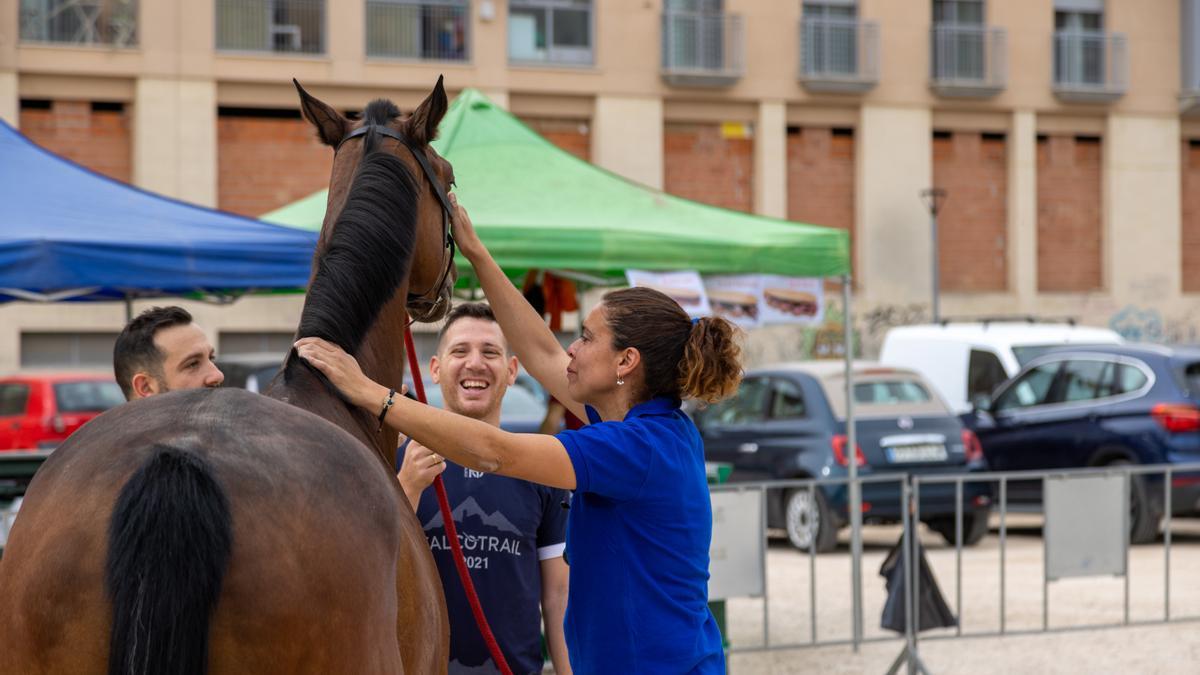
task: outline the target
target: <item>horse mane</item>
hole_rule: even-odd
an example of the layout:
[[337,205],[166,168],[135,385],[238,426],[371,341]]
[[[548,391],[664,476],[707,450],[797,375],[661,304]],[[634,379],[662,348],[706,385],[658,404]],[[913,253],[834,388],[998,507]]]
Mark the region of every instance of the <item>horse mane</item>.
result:
[[363,112],[363,117],[367,125],[386,125],[393,119],[400,117],[401,112],[397,106],[389,100],[380,98],[372,101],[367,105]]
[[[355,354],[384,305],[389,302],[409,272],[416,243],[416,220],[419,195],[418,183],[406,164],[392,153],[378,151],[379,135],[370,130],[364,140],[364,156],[353,180],[343,209],[336,221],[328,246],[316,262],[317,270],[309,289],[297,332],[298,337],[319,337],[338,345],[351,354]],[[365,114],[368,123],[382,115],[398,112],[393,104],[384,99],[370,103]],[[289,358],[287,370],[297,361]]]

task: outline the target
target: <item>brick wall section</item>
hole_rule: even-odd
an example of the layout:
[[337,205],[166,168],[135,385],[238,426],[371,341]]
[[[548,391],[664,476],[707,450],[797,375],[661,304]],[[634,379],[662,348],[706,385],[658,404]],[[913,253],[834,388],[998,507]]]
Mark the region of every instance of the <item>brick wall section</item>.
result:
[[333,155],[332,149],[318,142],[313,126],[298,118],[251,117],[221,114],[218,119],[218,205],[221,209],[249,216],[256,217],[328,187]]
[[524,123],[559,148],[585,161],[590,161],[591,140],[590,135],[590,125],[584,120],[576,120],[553,118],[521,118]]
[[753,212],[753,139],[723,138],[720,126],[715,124],[694,124],[666,123],[664,130],[664,187],[667,192],[689,199],[716,206],[748,212]]
[[1182,230],[1181,234],[1182,256],[1182,291],[1187,292],[1200,292],[1200,140],[1189,141],[1185,140],[1182,147]]
[[1068,135],[1040,136],[1037,145],[1037,191],[1038,215],[1037,236],[1038,290],[1045,292],[1082,292],[1100,289],[1103,285],[1102,258],[1102,143],[1097,138],[1079,138]]
[[935,135],[932,146],[933,158],[933,184],[946,191],[946,198],[939,214],[938,233],[940,288],[947,291],[962,292],[1004,291],[1007,285],[1006,250],[1007,211],[1007,166],[1005,139],[972,131]]
[[49,109],[21,107],[19,122],[21,132],[39,145],[101,174],[128,183],[132,178],[132,157],[131,126],[128,113],[123,110],[93,110],[90,101],[54,101]]
[[851,233],[852,262],[856,260],[854,243],[855,199],[855,138],[850,130],[835,131],[830,128],[816,127],[790,128],[787,137],[787,219],[847,230]]

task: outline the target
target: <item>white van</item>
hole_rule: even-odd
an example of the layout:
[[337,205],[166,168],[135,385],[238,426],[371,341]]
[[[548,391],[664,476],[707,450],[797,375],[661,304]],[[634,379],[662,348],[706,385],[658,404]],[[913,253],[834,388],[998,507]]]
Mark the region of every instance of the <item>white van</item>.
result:
[[1077,326],[1065,323],[1041,323],[1005,320],[905,326],[890,329],[885,337],[879,361],[885,364],[912,368],[922,373],[939,391],[948,404],[959,414],[968,412],[979,395],[990,395],[996,386],[1015,374],[1032,359],[1055,347],[1070,345],[1106,345],[1123,343],[1121,336],[1110,329]]

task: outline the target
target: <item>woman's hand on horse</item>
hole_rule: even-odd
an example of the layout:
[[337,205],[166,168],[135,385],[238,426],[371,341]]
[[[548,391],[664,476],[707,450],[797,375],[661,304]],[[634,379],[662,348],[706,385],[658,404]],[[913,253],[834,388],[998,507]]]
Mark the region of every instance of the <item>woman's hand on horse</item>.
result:
[[325,375],[336,388],[352,402],[360,407],[369,408],[375,406],[383,400],[377,401],[380,389],[385,391],[383,395],[386,399],[386,390],[380,385],[372,381],[364,375],[357,361],[340,347],[323,339],[314,337],[307,337],[299,340],[294,345],[299,355]]
[[475,230],[468,214],[464,207],[458,203],[455,193],[449,193],[449,199],[456,212],[452,220],[452,233],[459,250],[469,259],[486,251]]

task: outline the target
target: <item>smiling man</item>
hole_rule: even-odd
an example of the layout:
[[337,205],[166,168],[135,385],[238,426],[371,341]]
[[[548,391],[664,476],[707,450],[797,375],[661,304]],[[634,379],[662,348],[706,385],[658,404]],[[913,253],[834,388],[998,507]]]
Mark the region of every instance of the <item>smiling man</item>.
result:
[[214,349],[203,331],[194,323],[190,313],[178,306],[150,308],[128,323],[118,337],[114,347],[114,375],[128,401],[171,391],[220,386],[225,378],[213,361]]
[[[414,441],[403,450],[399,479],[423,526],[443,581],[451,628],[449,673],[499,673],[477,628],[455,568],[436,497],[424,489],[442,472],[466,561],[489,623],[513,673],[540,673],[542,669],[541,628],[544,619],[546,642],[556,673],[570,673],[562,626],[567,597],[568,569],[564,559],[567,492],[503,476],[478,472],[450,463]],[[457,305],[448,316],[439,336],[438,353],[430,361],[431,378],[441,387],[445,409],[499,426],[502,400],[508,387],[515,381],[518,366],[488,305],[472,303]]]

